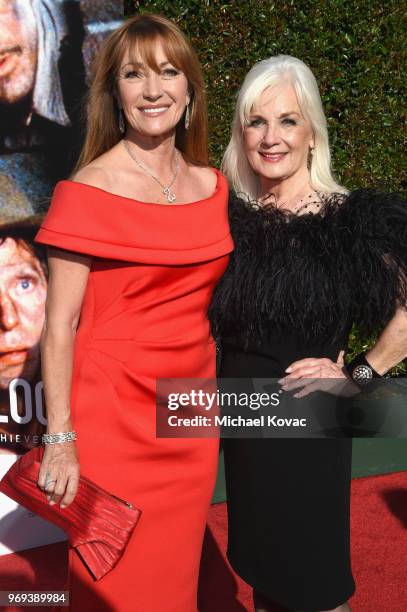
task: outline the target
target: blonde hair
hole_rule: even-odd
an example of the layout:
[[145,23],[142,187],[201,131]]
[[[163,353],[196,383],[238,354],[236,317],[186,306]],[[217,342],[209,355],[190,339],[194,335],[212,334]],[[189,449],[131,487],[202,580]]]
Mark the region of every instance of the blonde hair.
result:
[[295,91],[302,114],[310,122],[314,137],[314,149],[310,167],[310,179],[311,187],[316,191],[328,193],[337,192],[345,193],[348,191],[336,182],[331,169],[331,159],[326,121],[316,80],[310,68],[303,61],[288,55],[279,55],[257,62],[247,74],[238,95],[232,127],[232,135],[225,152],[222,164],[222,169],[236,192],[244,194],[251,199],[257,199],[259,195],[260,180],[251,167],[243,150],[243,131],[253,106],[265,89],[272,87],[283,81],[290,81]]
[[185,130],[184,115],[176,127],[176,146],[188,161],[200,165],[208,165],[208,126],[205,87],[199,60],[191,45],[179,28],[174,23],[159,15],[138,15],[127,20],[104,41],[95,59],[93,66],[93,78],[86,100],[87,130],[84,144],[73,174],[118,143],[122,136],[118,126],[119,107],[115,97],[116,82],[124,55],[128,49],[131,59],[136,51],[151,69],[158,71],[154,53],[157,43],[161,43],[169,61],[178,69],[184,73],[188,81],[191,99],[190,104],[190,126]]

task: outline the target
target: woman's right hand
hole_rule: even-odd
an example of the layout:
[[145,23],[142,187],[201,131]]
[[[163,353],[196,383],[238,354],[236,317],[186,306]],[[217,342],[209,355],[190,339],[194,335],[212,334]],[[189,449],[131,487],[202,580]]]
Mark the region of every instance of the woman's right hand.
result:
[[[52,444],[46,444],[42,461],[39,473],[38,485],[46,494],[50,504],[60,503],[61,509],[72,503],[78,490],[80,470],[78,455],[76,445],[74,441],[60,443]],[[49,484],[45,487],[47,479]]]

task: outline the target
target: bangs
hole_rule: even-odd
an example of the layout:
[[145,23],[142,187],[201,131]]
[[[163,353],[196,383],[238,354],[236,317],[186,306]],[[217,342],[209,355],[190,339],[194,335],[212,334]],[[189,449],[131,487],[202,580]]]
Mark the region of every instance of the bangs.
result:
[[265,90],[278,84],[279,83],[278,79],[274,75],[268,79],[258,78],[252,82],[250,86],[243,92],[242,100],[240,106],[240,111],[239,116],[242,127],[246,127],[249,122],[249,119],[255,105]]
[[254,78],[246,88],[243,85],[241,93],[242,97],[240,104],[238,102],[240,124],[243,127],[247,126],[254,106],[266,89],[275,87],[285,82],[290,84],[294,87],[300,108],[302,112],[302,98],[299,94],[298,87],[295,78],[288,71],[284,73],[272,73],[266,76],[260,73]]
[[160,45],[161,45],[167,61],[171,63],[177,69],[185,73],[188,65],[188,52],[186,44],[176,33],[167,28],[163,27],[156,23],[143,24],[139,23],[138,27],[128,32],[127,48],[129,55],[129,61],[135,65],[141,63],[156,72],[161,71],[156,61],[156,52]]

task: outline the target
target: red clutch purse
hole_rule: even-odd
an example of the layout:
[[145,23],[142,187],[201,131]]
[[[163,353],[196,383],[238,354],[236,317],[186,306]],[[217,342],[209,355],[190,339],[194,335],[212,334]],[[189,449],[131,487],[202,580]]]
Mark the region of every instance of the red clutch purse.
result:
[[79,487],[73,502],[62,510],[58,504],[50,505],[46,498],[46,493],[38,487],[38,477],[44,450],[43,446],[38,446],[29,451],[14,463],[0,481],[0,491],[31,511],[61,528],[67,533],[69,545],[77,551],[95,579],[99,580],[115,566],[121,557],[141,514],[141,510],[134,507],[129,503],[109,493],[84,476],[80,476]]

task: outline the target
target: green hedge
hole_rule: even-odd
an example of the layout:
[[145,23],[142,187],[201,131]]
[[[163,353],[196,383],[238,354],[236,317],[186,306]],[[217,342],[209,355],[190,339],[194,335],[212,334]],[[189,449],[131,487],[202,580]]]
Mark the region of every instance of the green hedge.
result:
[[198,53],[204,70],[209,98],[213,162],[218,165],[230,133],[230,126],[236,92],[249,68],[257,61],[279,53],[295,55],[310,65],[318,81],[328,121],[335,171],[339,179],[348,187],[380,185],[393,190],[406,190],[406,176],[402,177],[401,160],[405,141],[403,109],[406,105],[405,76],[405,30],[403,7],[397,0],[334,0],[325,2],[305,1],[247,1],[223,2],[219,0],[125,0],[126,15],[149,12],[162,14],[175,20],[191,40]]
[[[198,53],[203,67],[208,93],[210,118],[212,163],[218,166],[230,135],[230,127],[236,93],[248,69],[257,61],[279,53],[294,55],[307,63],[317,77],[328,122],[335,175],[348,188],[376,186],[389,190],[406,191],[406,169],[403,174],[402,162],[405,140],[403,109],[406,105],[405,72],[406,54],[403,6],[398,0],[336,0],[316,2],[312,0],[248,1],[223,2],[219,0],[125,0],[125,15],[129,16],[138,13],[158,13],[175,20],[189,37]],[[352,336],[352,351],[363,350],[356,331]]]

